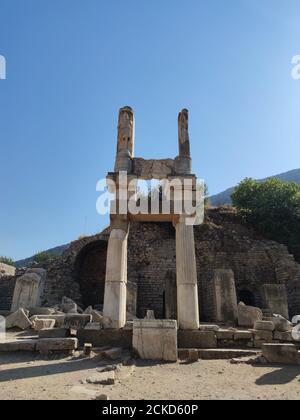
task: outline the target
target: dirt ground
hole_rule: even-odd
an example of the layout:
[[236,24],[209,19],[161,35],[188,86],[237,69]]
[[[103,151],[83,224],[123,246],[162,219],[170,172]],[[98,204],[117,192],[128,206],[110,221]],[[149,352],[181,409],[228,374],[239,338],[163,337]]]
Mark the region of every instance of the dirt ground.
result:
[[99,365],[99,359],[43,357],[26,353],[0,354],[0,400],[23,399],[79,400],[77,399],[91,400],[102,394],[106,394],[110,399],[127,400],[149,399],[164,400],[189,399],[222,400],[226,399],[237,400],[243,399],[260,400],[268,399],[295,400],[300,400],[300,366],[281,366],[233,365],[228,361],[202,361],[192,364],[186,364],[182,361],[175,364],[151,364],[137,361],[135,366],[122,368],[118,379],[114,385],[99,385],[86,383],[87,379],[104,375],[96,370]]

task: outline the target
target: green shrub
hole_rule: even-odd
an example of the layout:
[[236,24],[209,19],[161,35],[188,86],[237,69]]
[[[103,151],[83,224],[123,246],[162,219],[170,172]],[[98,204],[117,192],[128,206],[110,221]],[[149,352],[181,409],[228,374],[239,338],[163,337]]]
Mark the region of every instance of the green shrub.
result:
[[48,265],[54,261],[59,258],[58,256],[48,252],[40,252],[34,256],[34,260],[37,264],[42,265]]
[[15,264],[13,260],[11,258],[3,256],[0,256],[0,263],[3,263],[11,266],[15,266]]
[[300,243],[300,185],[292,182],[284,182],[277,179],[270,179],[264,182],[260,183],[251,179],[244,179],[235,190],[232,196],[233,205],[237,208],[238,214],[255,227],[260,232],[267,237],[273,240],[283,243],[291,247]]

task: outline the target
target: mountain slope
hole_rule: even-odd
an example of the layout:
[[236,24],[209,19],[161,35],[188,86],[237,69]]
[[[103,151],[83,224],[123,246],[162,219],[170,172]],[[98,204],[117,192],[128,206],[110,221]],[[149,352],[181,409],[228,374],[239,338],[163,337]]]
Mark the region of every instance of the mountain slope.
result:
[[[44,252],[57,256],[61,256],[65,250],[69,247],[69,243],[68,245],[63,245],[50,249]],[[26,267],[26,266],[34,261],[34,256],[21,260],[15,262],[15,266],[18,268]]]
[[[229,204],[229,205],[232,203],[231,198],[231,196],[234,191],[235,187],[232,187],[216,195],[210,197],[210,202],[212,206],[217,206]],[[267,180],[267,179],[274,178],[279,179],[283,181],[290,182],[295,182],[299,184],[300,184],[300,169],[296,169],[291,171],[277,175],[273,176],[260,180],[257,181],[259,182],[263,182]]]

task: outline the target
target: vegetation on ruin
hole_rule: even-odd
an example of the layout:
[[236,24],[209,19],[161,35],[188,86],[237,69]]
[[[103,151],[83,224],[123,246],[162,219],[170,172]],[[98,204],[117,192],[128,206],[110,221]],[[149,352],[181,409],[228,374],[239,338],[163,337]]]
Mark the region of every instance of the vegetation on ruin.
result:
[[10,257],[0,256],[0,263],[7,264],[5,265],[15,266],[15,264],[13,260],[14,259],[8,258]]
[[40,265],[45,266],[49,265],[51,263],[59,258],[58,256],[48,252],[40,252],[34,256],[34,262]]
[[258,182],[248,177],[238,185],[232,196],[233,205],[235,206],[239,215],[248,223],[252,225],[261,233],[268,238],[287,245],[292,249],[300,243],[300,185],[293,182],[285,182],[273,178],[263,182]]

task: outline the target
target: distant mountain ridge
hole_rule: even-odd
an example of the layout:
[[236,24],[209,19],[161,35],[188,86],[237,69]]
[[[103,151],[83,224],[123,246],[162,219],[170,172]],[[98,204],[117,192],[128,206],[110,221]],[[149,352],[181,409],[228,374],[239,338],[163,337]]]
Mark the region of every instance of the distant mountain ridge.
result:
[[[52,248],[43,252],[47,253],[52,254],[56,256],[61,256],[65,250],[69,247],[69,244],[65,245],[63,245]],[[28,258],[20,260],[15,262],[15,266],[18,268],[26,267],[29,264],[33,262],[34,262],[34,256]]]
[[[211,196],[209,200],[212,206],[215,206],[228,205],[232,204],[231,196],[234,191],[236,187],[232,187],[218,194]],[[259,180],[257,181],[259,182],[263,182],[269,179],[274,178],[284,181],[289,182],[295,182],[299,184],[300,184],[300,169],[296,169],[291,171],[290,171],[277,175],[271,176],[267,178]]]

